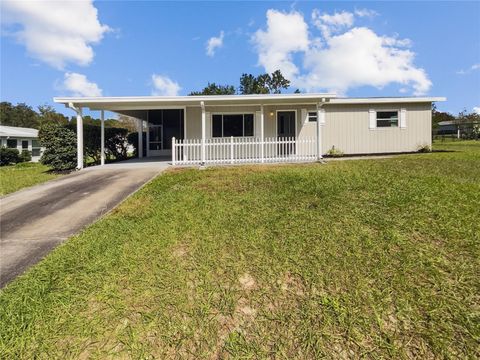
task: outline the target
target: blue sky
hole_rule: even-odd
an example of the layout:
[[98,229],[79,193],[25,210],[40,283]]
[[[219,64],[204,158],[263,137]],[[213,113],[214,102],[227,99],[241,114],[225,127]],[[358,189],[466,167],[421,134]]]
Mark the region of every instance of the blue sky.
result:
[[[240,75],[245,72],[255,74],[280,68],[293,82],[292,91],[297,87],[309,92],[334,91],[344,96],[396,96],[427,95],[448,97],[448,102],[438,104],[439,109],[457,113],[463,109],[480,111],[480,2],[180,2],[131,2],[125,1],[45,2],[40,4],[2,0],[1,83],[1,101],[24,102],[34,106],[52,102],[53,96],[72,95],[92,95],[115,96],[163,94],[187,94],[193,90],[199,90],[209,82],[237,85]],[[56,108],[70,115],[67,109]]]

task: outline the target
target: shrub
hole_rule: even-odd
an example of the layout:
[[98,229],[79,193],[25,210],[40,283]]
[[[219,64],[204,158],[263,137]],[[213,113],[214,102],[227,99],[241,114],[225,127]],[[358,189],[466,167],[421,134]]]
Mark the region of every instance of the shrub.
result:
[[30,151],[28,150],[22,150],[21,154],[20,155],[20,162],[30,162],[32,160],[32,156]]
[[3,166],[11,164],[15,164],[21,161],[18,149],[14,148],[10,148],[2,147],[0,149],[0,166]]
[[69,170],[75,168],[77,164],[76,134],[66,127],[56,124],[47,124],[41,128],[39,132],[39,139],[41,144],[45,149],[40,160],[41,163],[49,166],[58,171],[65,170]]
[[342,151],[336,148],[334,147],[336,146],[332,146],[332,148],[327,151],[327,155],[333,157],[341,157],[345,154]]
[[[132,145],[134,148],[134,156],[137,157],[138,157],[138,132],[130,132],[127,137],[128,143]],[[143,132],[143,155],[146,156],[146,147],[147,143],[146,138],[146,134],[147,133]]]
[[420,145],[417,149],[418,152],[423,153],[428,153],[432,152],[431,146],[427,144],[423,144],[425,145]]

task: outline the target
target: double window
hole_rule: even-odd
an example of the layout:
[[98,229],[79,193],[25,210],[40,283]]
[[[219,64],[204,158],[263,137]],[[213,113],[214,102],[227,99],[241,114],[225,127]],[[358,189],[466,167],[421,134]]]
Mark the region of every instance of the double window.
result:
[[237,137],[248,137],[254,135],[254,114],[213,114],[212,117],[212,137],[228,137],[232,136]]
[[398,111],[377,111],[376,114],[376,126],[379,127],[398,127],[398,121],[399,117],[398,115]]

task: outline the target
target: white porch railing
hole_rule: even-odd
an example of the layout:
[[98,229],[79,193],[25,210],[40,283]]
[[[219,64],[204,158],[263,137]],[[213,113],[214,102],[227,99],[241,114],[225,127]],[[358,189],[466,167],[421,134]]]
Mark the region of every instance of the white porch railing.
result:
[[[306,138],[298,139],[294,137],[273,137],[265,138],[263,142],[260,138],[232,137],[227,138],[215,138],[205,139],[205,164],[224,164],[247,163],[278,162],[304,162],[316,160],[316,142],[314,138]],[[172,165],[194,165],[202,163],[202,139],[184,139],[184,140],[172,138]]]

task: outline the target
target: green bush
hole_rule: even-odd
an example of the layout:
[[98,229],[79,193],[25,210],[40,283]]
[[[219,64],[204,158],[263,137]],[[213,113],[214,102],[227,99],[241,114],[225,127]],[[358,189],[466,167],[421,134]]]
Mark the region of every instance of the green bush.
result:
[[57,171],[74,169],[77,164],[77,157],[76,134],[66,127],[56,124],[47,124],[40,129],[39,134],[39,139],[41,144],[45,149],[40,160],[41,163],[48,166]]
[[30,162],[32,159],[31,151],[27,150],[22,150],[22,152],[20,154],[20,162]]
[[10,148],[2,147],[0,149],[0,166],[3,166],[13,164],[17,164],[15,163],[21,162],[20,155],[18,149],[14,148]]
[[417,150],[418,152],[423,153],[428,153],[432,152],[432,149],[430,145],[426,144],[422,145],[420,145]]
[[[128,143],[132,145],[134,148],[134,156],[137,157],[138,157],[138,132],[130,132],[127,137]],[[143,156],[146,156],[146,147],[147,143],[146,138],[146,132],[143,132]]]
[[340,157],[344,156],[344,153],[339,149],[335,148],[335,146],[331,146],[333,147],[327,151],[327,155],[331,157]]

